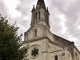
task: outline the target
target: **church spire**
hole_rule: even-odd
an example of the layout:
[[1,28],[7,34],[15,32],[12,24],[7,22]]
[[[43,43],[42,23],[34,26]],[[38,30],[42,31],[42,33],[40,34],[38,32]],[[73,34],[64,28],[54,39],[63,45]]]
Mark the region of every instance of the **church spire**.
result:
[[42,8],[46,9],[46,8],[44,0],[38,0],[36,7],[37,8]]
[[33,5],[32,12],[35,11],[35,5]]
[[47,27],[51,27],[49,25],[49,14],[50,16],[48,9],[48,7],[47,9],[44,1],[45,0],[38,0],[37,2],[36,9],[34,5],[31,12],[32,12],[32,17],[31,26],[32,26],[36,23],[40,23],[40,25],[43,21],[45,26],[46,24]]

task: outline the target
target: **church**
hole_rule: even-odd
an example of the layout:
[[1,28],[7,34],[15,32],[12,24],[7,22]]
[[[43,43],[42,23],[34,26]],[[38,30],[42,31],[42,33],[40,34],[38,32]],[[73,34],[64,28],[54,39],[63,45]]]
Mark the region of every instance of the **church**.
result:
[[37,3],[36,8],[34,5],[33,7],[31,12],[32,12],[30,28],[24,33],[24,40],[23,45],[25,48],[28,44],[29,45],[29,49],[27,54],[25,54],[25,56],[23,60],[80,60],[80,52],[76,47],[74,44],[74,42],[69,41],[52,33],[50,30],[49,18],[50,14],[48,8],[47,9],[44,1],[45,0],[38,0]]

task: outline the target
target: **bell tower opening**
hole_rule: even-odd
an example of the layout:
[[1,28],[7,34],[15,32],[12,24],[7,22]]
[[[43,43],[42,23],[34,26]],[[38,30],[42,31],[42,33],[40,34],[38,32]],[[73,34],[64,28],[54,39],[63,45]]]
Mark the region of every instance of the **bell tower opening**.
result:
[[36,21],[37,19],[37,15],[38,15],[36,11],[35,16]]
[[38,20],[40,20],[40,10],[38,13]]

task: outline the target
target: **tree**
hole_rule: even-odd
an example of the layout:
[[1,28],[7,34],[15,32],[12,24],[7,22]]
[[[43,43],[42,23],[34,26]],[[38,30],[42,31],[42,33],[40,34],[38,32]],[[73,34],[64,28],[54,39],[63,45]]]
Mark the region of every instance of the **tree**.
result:
[[19,37],[17,31],[19,27],[15,26],[15,24],[12,24],[12,25],[8,23],[8,21],[6,17],[2,17],[2,15],[0,15],[0,60],[19,60],[23,59],[23,58],[25,54],[26,52],[27,54],[27,49],[29,48],[21,48],[22,44],[21,40],[22,42],[21,38],[21,34]]

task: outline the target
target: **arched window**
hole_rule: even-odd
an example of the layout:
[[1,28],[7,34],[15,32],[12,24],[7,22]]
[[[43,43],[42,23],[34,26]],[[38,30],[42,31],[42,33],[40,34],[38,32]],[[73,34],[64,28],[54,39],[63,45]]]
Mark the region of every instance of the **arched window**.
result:
[[40,21],[40,12],[39,10],[39,14],[38,17]]
[[37,37],[37,29],[35,29],[35,37]]
[[37,11],[35,14],[35,19],[37,19]]
[[55,56],[55,60],[58,60],[58,56],[56,54]]

